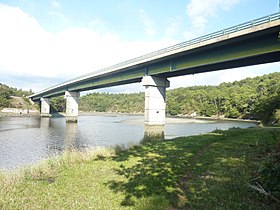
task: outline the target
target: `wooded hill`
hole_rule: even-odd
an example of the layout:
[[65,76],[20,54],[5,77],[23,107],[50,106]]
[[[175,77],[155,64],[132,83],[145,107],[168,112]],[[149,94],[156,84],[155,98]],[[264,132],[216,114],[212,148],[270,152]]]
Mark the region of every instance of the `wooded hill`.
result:
[[[3,107],[12,108],[30,108],[31,105],[29,101],[25,96],[27,96],[33,94],[32,90],[27,91],[20,89],[15,88],[7,86],[8,85],[2,84],[0,82],[0,108],[5,108]],[[18,98],[18,97],[22,97],[23,98]]]
[[[173,116],[179,115],[190,116],[196,114],[196,116],[237,118],[262,120],[265,124],[280,122],[280,71],[266,75],[253,78],[249,78],[231,83],[223,83],[218,86],[199,86],[180,88],[167,91],[166,104],[166,113]],[[144,113],[144,93],[119,94],[101,93],[91,93],[84,96],[80,97],[79,108],[82,111],[110,112],[133,113]],[[12,107],[11,96],[22,96],[32,94],[32,91],[24,91],[20,89],[12,88],[0,83],[0,107]],[[51,99],[52,109],[59,111],[65,111],[65,101],[63,96]]]
[[[265,123],[274,122],[280,118],[280,73],[277,72],[266,75],[253,78],[249,78],[231,83],[223,83],[218,86],[199,86],[180,88],[167,91],[166,104],[167,102],[166,110],[167,114],[172,116],[179,115],[184,115],[188,116],[195,113],[199,116],[208,116],[206,117],[216,116],[232,118],[255,119],[261,120]],[[80,98],[79,108],[83,111],[110,112],[119,112],[136,113],[144,111],[144,93],[119,94],[99,93],[91,93]]]

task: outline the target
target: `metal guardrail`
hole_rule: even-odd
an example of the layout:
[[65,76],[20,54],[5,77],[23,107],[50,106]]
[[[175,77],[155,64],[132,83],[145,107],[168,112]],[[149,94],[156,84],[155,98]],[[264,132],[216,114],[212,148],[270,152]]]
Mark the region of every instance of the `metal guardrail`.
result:
[[90,77],[91,76],[99,75],[108,71],[109,70],[117,68],[137,62],[144,60],[176,50],[190,46],[196,44],[226,35],[247,29],[263,24],[275,21],[280,19],[280,12],[273,14],[256,19],[231,27],[222,30],[209,34],[193,39],[184,42],[165,48],[146,54],[142,56],[131,59],[111,66],[100,69],[100,70],[89,73],[73,79],[52,87],[46,89],[34,95],[40,94],[40,93],[48,91],[68,84],[71,82],[77,81],[84,78],[85,79]]
[[[209,34],[184,42],[165,48],[146,54],[142,56],[119,63],[115,65],[104,68],[98,71],[93,72],[97,73],[105,71],[111,69],[116,68],[132,63],[146,59],[159,55],[175,50],[182,48],[199,43],[210,40],[211,39],[216,38],[233,33],[250,28],[266,23],[268,23],[280,19],[280,13],[277,13],[263,17],[247,22],[222,30]],[[86,75],[89,75],[93,73],[90,73]]]

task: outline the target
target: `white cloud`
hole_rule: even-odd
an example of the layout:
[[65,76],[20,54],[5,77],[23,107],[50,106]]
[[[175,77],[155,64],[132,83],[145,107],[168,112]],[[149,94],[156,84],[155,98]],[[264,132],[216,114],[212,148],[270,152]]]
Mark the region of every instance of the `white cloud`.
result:
[[57,9],[61,8],[61,5],[58,3],[60,2],[58,2],[54,0],[54,1],[51,2],[51,4],[52,8]]
[[164,36],[168,38],[172,38],[177,37],[177,36],[179,33],[180,28],[182,21],[179,17],[172,17],[167,20],[167,27],[165,28],[165,32]]
[[229,82],[238,81],[244,79],[248,77],[255,77],[261,75],[270,73],[275,72],[279,72],[280,70],[280,62],[275,62],[277,63],[272,63],[257,65],[240,68],[233,69],[226,71],[222,71],[218,78],[219,84],[222,82]]
[[154,22],[152,20],[144,10],[139,10],[139,15],[140,19],[144,26],[145,33],[149,36],[151,37],[155,35],[156,33],[154,25]]
[[[160,40],[153,42],[140,41],[128,42],[122,40],[117,36],[113,34],[101,33],[94,29],[78,28],[68,28],[56,33],[51,33],[42,28],[36,19],[21,10],[20,8],[12,7],[0,4],[0,26],[1,30],[0,37],[0,75],[11,75],[28,77],[51,78],[50,81],[56,82],[55,78],[61,78],[62,81],[68,79],[100,69],[144,54],[167,46],[173,41],[167,40]],[[41,82],[41,87],[46,88],[45,84]]]
[[204,32],[206,24],[208,23],[210,18],[216,17],[219,11],[222,10],[228,10],[239,2],[239,0],[205,0],[201,1],[195,0],[191,0],[189,4],[187,6],[187,11],[186,9],[187,14],[190,19],[192,27],[192,28],[187,30],[185,33],[186,38],[192,38],[195,36],[201,35]]
[[[13,81],[13,85],[17,86],[15,82],[21,78],[25,80],[28,78],[31,85],[22,88],[38,90],[49,87],[51,85],[56,85],[58,81],[62,81],[106,67],[162,48],[176,43],[176,40],[167,37],[154,41],[124,41],[114,34],[102,33],[94,26],[90,29],[82,28],[67,28],[56,33],[51,33],[42,28],[36,19],[32,17],[18,8],[7,6],[0,4],[0,26],[1,30],[0,37],[0,82],[7,81]],[[171,88],[194,85],[217,84],[227,81],[238,80],[248,76],[253,76],[280,70],[280,63],[272,64],[262,65],[225,71],[201,74],[176,78],[171,78]],[[139,85],[130,86],[129,90],[139,91]],[[169,32],[171,37],[176,31],[176,25],[174,31]],[[122,88],[116,88],[115,91],[121,91]],[[96,25],[103,20],[96,20]]]
[[246,78],[251,77],[262,76],[260,75],[268,74],[274,72],[280,72],[280,62],[275,62],[277,63],[271,63],[251,66],[224,70],[217,71],[197,74],[178,77],[172,78],[169,79],[171,84],[170,85],[170,89],[188,86],[209,85],[218,85],[224,82],[230,82],[239,81]]
[[54,11],[50,11],[47,13],[51,16],[55,17],[59,19],[65,24],[69,24],[70,22],[70,20],[63,14],[59,12]]

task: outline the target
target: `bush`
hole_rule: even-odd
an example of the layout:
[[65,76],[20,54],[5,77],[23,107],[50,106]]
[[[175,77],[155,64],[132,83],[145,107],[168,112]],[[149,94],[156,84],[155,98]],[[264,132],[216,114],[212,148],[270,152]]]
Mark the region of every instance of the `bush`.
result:
[[273,151],[269,152],[268,155],[262,164],[258,171],[259,179],[257,180],[261,183],[260,184],[268,193],[277,198],[280,199],[280,140],[279,140],[276,147]]
[[1,97],[0,98],[0,107],[10,107],[10,105],[11,105],[9,100],[5,98]]
[[280,126],[280,109],[276,110],[274,117],[275,119],[275,124],[279,126]]

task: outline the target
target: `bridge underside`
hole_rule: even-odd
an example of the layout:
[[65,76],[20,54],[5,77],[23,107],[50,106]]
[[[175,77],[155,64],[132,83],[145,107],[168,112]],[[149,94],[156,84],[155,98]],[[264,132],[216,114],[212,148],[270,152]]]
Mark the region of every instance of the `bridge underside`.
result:
[[246,66],[274,62],[280,61],[280,46],[279,35],[280,27],[276,27],[266,31],[257,32],[235,38],[222,40],[214,43],[189,50],[182,53],[161,58],[155,60],[108,73],[98,77],[87,79],[58,88],[32,98],[32,100],[39,100],[42,96],[47,98],[62,95],[64,95],[65,91],[75,91],[77,92],[113,86],[140,82],[144,76],[154,76],[166,78],[199,73],[226,69]]
[[185,75],[221,70],[280,61],[280,19],[279,23],[275,24],[260,25],[254,28],[246,29],[248,31],[238,31],[233,34],[222,35],[215,39],[209,39],[203,42],[196,42],[189,46],[181,46],[170,51],[165,51],[160,54],[153,55],[147,59],[144,57],[139,60],[128,61],[129,65],[125,62],[101,71],[92,73],[61,84],[38,93],[31,96],[31,100],[41,100],[42,106],[42,115],[48,116],[49,112],[49,98],[65,94],[67,111],[66,112],[66,119],[70,122],[76,122],[78,115],[78,108],[79,92],[89,90],[120,85],[133,83],[142,81],[142,85],[145,86],[145,124],[150,125],[164,125],[165,121],[165,102],[166,88],[170,86],[167,78]]

